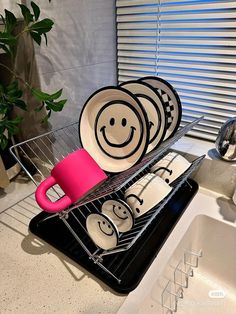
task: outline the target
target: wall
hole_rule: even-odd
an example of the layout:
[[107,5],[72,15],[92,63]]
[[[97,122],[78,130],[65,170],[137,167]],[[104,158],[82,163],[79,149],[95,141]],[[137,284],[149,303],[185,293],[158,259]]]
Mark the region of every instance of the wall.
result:
[[40,75],[42,89],[47,92],[52,92],[63,87],[64,92],[63,96],[68,99],[66,106],[63,111],[52,115],[51,122],[54,129],[73,121],[77,121],[79,117],[79,112],[85,101],[94,91],[103,86],[116,84],[116,45],[115,0],[52,0],[50,4],[47,0],[36,1],[40,6],[43,17],[48,17],[54,20],[55,24],[54,28],[48,35],[48,48],[44,44],[40,47],[36,47],[36,55],[38,67]]

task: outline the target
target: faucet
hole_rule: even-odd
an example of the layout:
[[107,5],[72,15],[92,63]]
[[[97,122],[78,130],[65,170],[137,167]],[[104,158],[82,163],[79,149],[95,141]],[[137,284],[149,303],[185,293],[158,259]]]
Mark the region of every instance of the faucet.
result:
[[236,117],[235,117],[226,121],[222,126],[219,131],[216,141],[216,148],[221,158],[227,161],[236,161]]

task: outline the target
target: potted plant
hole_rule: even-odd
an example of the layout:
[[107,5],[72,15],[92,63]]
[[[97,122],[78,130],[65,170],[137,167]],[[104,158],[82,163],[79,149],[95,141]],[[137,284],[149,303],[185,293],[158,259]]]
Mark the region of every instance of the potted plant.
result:
[[[4,164],[7,169],[13,165],[7,149],[12,145],[13,137],[18,134],[24,118],[20,113],[28,110],[30,104],[29,101],[33,99],[36,103],[34,110],[36,114],[40,114],[42,123],[47,124],[48,119],[53,111],[57,112],[62,110],[66,102],[66,99],[59,100],[62,94],[62,89],[50,94],[42,91],[38,85],[28,79],[29,75],[22,75],[22,71],[18,71],[18,67],[17,63],[19,52],[22,48],[21,43],[22,39],[30,41],[40,45],[44,39],[47,46],[47,34],[52,28],[54,23],[51,19],[45,18],[40,20],[40,9],[38,5],[32,1],[29,6],[22,4],[18,4],[21,16],[21,19],[17,19],[14,13],[5,9],[3,14],[1,14],[2,24],[2,31],[0,31],[0,48],[3,53],[3,58],[0,59],[0,69],[1,73],[0,86],[0,156]],[[3,175],[0,167],[0,180]],[[27,63],[28,72],[32,71]],[[35,48],[31,44],[31,52]],[[31,59],[31,63],[35,63],[35,59]]]

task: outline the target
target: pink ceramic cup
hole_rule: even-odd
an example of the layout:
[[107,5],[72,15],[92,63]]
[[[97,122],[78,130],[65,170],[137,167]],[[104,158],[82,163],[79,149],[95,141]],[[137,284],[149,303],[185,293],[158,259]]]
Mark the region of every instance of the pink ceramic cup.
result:
[[[76,201],[107,179],[107,175],[105,173],[94,160],[85,149],[80,149],[72,153],[55,165],[55,166],[51,172],[51,176],[45,179],[38,187],[35,194],[37,203],[41,208],[50,213],[54,213],[59,212],[65,209],[69,206]],[[54,202],[50,201],[46,195],[48,190],[56,184],[58,184],[65,193],[65,196]]]

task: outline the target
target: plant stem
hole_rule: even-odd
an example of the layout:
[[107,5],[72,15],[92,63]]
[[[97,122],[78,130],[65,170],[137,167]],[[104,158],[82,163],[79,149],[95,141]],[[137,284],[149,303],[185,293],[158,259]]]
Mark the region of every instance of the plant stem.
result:
[[15,36],[16,38],[17,39],[26,32],[29,31],[29,28],[25,27],[19,34]]
[[10,68],[4,64],[0,62],[0,66],[1,66],[6,69],[12,74],[13,74],[14,77],[22,81],[22,82],[25,86],[31,90],[32,88],[28,82],[27,82],[22,78],[21,78],[19,74],[18,74]]

